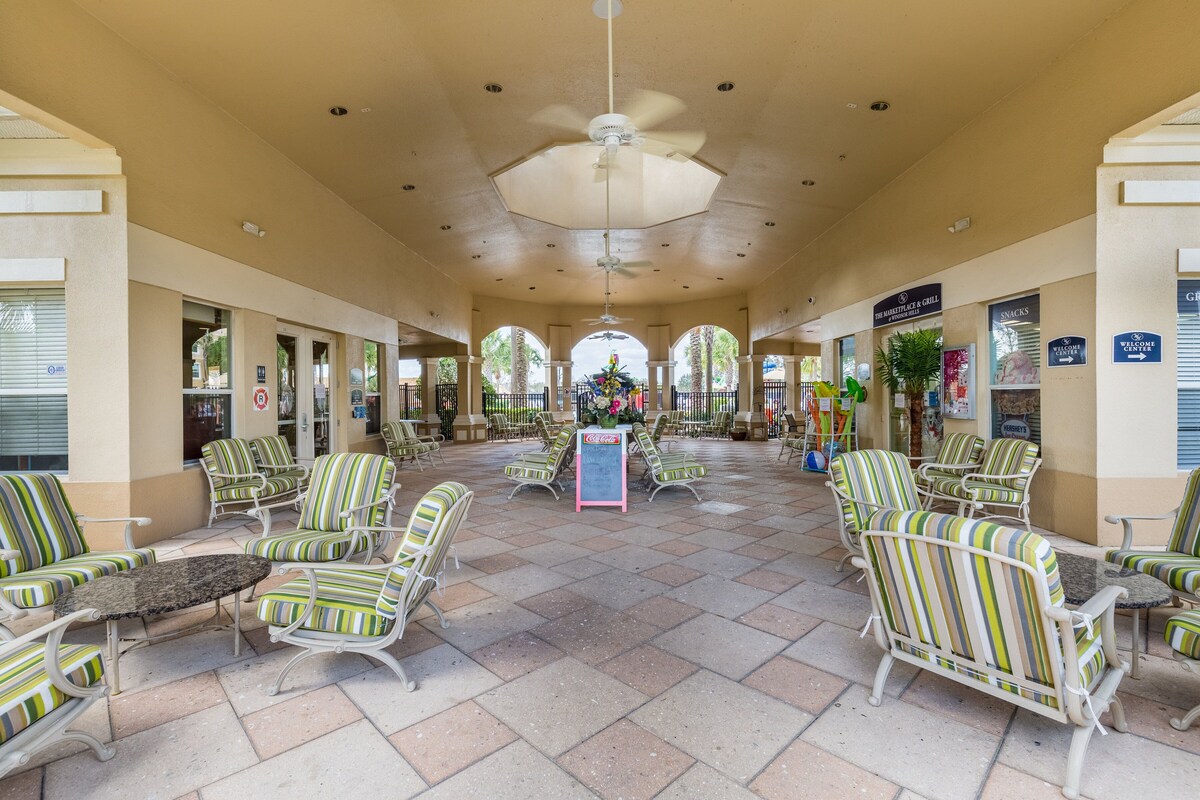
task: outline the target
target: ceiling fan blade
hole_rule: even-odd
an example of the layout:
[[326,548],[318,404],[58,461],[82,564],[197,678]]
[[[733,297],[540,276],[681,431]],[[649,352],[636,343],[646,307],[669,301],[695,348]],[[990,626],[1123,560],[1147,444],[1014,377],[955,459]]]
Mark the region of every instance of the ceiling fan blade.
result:
[[664,93],[648,90],[639,90],[622,111],[640,131],[650,130],[658,124],[679,114],[686,110],[686,104],[678,98]]
[[623,266],[629,268],[636,268],[651,267],[653,266],[653,262],[646,260],[637,260],[635,261],[623,261]]
[[581,321],[586,322],[590,326],[595,326],[601,323],[603,321],[599,319],[585,319]]
[[622,277],[623,279],[634,280],[638,278],[638,274],[625,268],[625,266],[622,266],[615,269],[614,272]]
[[566,129],[579,133],[587,134],[591,119],[575,108],[566,105],[556,104],[542,109],[529,118],[529,122]]
[[657,155],[666,156],[673,154],[678,154],[689,158],[697,152],[704,144],[706,140],[706,134],[702,131],[652,131],[643,134],[644,139],[641,149],[645,152]]

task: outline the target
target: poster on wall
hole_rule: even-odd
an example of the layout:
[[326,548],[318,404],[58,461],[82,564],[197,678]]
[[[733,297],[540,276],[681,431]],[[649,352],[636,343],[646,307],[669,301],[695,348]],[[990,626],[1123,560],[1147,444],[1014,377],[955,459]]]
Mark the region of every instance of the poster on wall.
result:
[[969,344],[961,346],[944,346],[942,356],[942,383],[941,396],[942,416],[957,419],[976,419],[976,412],[974,404],[975,380],[974,374],[975,364],[975,344]]
[[351,386],[362,386],[364,383],[364,374],[362,369],[356,368],[351,368],[349,371],[349,382]]
[[350,393],[351,397],[351,404],[357,406],[364,405],[364,392],[360,389],[352,389]]

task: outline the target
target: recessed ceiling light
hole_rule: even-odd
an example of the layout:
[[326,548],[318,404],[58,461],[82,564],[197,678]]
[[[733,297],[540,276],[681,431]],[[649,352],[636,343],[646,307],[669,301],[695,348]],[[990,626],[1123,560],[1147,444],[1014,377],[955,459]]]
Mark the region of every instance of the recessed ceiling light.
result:
[[880,112],[887,111],[890,107],[890,102],[879,100],[870,104],[869,108],[873,111]]
[[477,260],[482,258],[481,254],[475,254],[471,256],[472,259],[476,259]]
[[777,224],[773,221],[767,221],[763,224],[767,227],[775,227]]
[[535,286],[532,286],[528,287],[531,291],[536,289],[536,287]]
[[668,247],[671,245],[668,243],[663,243],[659,246],[666,248],[664,247]]
[[441,231],[447,231],[452,229],[452,225],[445,224],[440,226]]
[[653,268],[653,272],[661,272],[661,269],[655,268],[654,270]]
[[737,257],[742,258],[746,257],[746,254],[744,253],[736,253]]
[[815,181],[810,179],[806,179],[801,182],[803,186],[810,187],[815,185]]
[[724,281],[724,277],[717,277],[716,280],[720,281]]
[[559,273],[561,273],[565,271],[562,269],[559,269],[555,270]]
[[348,111],[345,107],[339,106],[334,106],[329,109],[329,113],[335,117],[339,117],[347,115]]
[[416,189],[416,186],[411,184],[406,184],[401,187],[403,191],[412,191]]
[[503,278],[496,278],[495,281],[498,282],[499,282],[503,280]]
[[722,92],[728,92],[734,89],[735,83],[726,81],[721,83],[717,85],[717,91]]
[[484,88],[486,92],[496,94],[501,93],[503,89],[502,85],[493,82],[485,84]]
[[555,248],[557,244],[553,243],[547,243],[546,246],[548,248]]
[[686,285],[683,285],[682,288],[685,289],[690,289],[690,286]]

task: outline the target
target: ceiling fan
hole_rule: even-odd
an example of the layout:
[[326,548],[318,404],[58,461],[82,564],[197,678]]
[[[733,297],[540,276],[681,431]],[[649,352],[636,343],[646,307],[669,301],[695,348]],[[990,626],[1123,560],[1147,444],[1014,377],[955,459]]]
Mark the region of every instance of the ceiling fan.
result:
[[622,334],[618,334],[611,331],[606,331],[603,333],[597,334],[587,337],[590,340],[604,340],[608,341],[629,339],[629,336]]
[[624,108],[624,113],[615,112],[612,19],[622,11],[622,0],[594,0],[593,11],[607,21],[608,63],[608,112],[589,119],[586,115],[574,108],[564,105],[552,105],[535,114],[529,121],[587,134],[588,141],[578,143],[583,146],[603,145],[607,158],[615,157],[621,144],[639,148],[648,153],[668,157],[675,155],[690,157],[703,146],[706,137],[703,131],[651,131],[654,126],[683,112],[687,107],[679,98],[660,92],[640,90]]
[[591,326],[600,324],[613,325],[630,321],[632,319],[619,317],[611,313],[610,304],[610,279],[611,273],[606,271],[605,274],[605,298],[604,313],[597,318],[586,318],[581,320]]

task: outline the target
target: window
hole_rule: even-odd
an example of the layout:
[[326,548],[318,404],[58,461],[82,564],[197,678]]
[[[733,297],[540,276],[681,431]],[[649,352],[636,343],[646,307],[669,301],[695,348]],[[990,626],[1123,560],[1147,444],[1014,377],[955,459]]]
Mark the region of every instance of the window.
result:
[[853,336],[837,339],[838,353],[839,374],[840,378],[839,382],[841,386],[845,386],[845,382],[847,378],[855,377],[856,362],[855,355],[855,340]]
[[185,462],[201,458],[201,447],[209,441],[233,437],[231,408],[232,404],[230,311],[186,300],[183,304],[182,336],[183,438]]
[[366,425],[366,431],[368,435],[380,433],[381,407],[379,357],[380,345],[367,340],[364,344]]
[[0,471],[41,470],[66,471],[68,464],[67,433],[66,323],[65,292],[63,288],[0,289]]
[[1033,295],[990,305],[989,310],[991,357],[992,435],[996,438],[1008,438],[1029,440],[1040,444],[1040,361],[1041,355],[1040,296]]
[[1178,416],[1177,429],[1177,465],[1179,469],[1190,469],[1200,466],[1200,280],[1181,280],[1178,285],[1177,300],[1177,382],[1178,386],[1177,397]]

